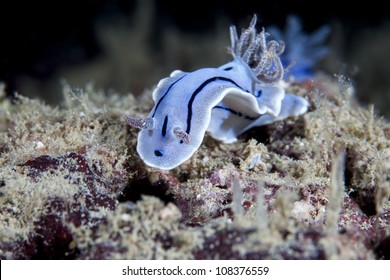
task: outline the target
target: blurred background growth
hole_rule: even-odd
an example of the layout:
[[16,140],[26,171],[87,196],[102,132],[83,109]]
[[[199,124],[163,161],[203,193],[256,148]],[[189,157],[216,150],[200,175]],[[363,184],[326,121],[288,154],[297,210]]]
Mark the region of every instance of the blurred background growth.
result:
[[189,1],[151,0],[75,0],[37,1],[5,0],[1,2],[0,31],[1,36],[0,53],[0,81],[5,83],[7,94],[12,95],[16,92],[30,96],[37,96],[49,103],[57,103],[62,99],[60,82],[63,78],[73,87],[84,87],[87,82],[93,82],[97,88],[126,94],[130,92],[137,95],[157,84],[160,79],[167,76],[175,69],[190,71],[203,67],[216,67],[231,60],[226,51],[230,43],[228,28],[231,24],[238,25],[238,30],[247,26],[253,14],[257,14],[259,19],[258,26],[274,26],[284,29],[287,17],[293,14],[300,18],[305,32],[312,32],[324,25],[330,26],[332,30],[328,40],[330,52],[320,65],[320,69],[331,74],[344,74],[355,83],[357,97],[363,104],[374,103],[377,113],[390,117],[390,11],[374,1],[361,5],[346,8],[339,6],[337,1],[252,1],[242,0],[233,2],[205,0]]

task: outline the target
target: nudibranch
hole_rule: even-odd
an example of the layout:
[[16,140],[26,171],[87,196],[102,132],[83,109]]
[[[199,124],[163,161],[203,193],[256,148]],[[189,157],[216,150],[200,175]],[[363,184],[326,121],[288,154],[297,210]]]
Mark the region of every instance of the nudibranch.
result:
[[306,112],[308,108],[308,103],[304,98],[285,92],[282,80],[284,72],[280,57],[284,49],[284,42],[271,40],[267,42],[268,33],[263,30],[257,34],[255,26],[257,19],[254,15],[248,28],[243,30],[239,38],[235,26],[230,26],[231,45],[230,52],[234,60],[217,68],[204,68],[191,72],[173,71],[170,76],[161,80],[153,93],[154,106],[147,118],[139,119],[124,115],[125,119],[130,126],[142,129],[138,134],[137,151],[142,160],[149,166],[165,170],[173,169],[187,160],[195,153],[202,143],[206,130],[213,138],[227,143],[231,143],[237,140],[237,136],[251,128],[267,124],[293,116],[297,116]]

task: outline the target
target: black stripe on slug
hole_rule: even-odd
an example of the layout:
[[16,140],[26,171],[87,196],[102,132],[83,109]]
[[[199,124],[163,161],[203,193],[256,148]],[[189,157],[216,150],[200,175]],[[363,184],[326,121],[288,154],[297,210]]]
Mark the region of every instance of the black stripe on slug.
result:
[[162,136],[165,137],[166,135],[167,130],[168,116],[165,116],[162,128]]
[[[203,82],[192,94],[190,99],[188,103],[188,107],[187,124],[186,133],[190,135],[191,128],[192,116],[193,112],[192,107],[194,101],[197,95],[201,92],[204,87],[213,82],[218,81],[224,81],[232,84],[239,88],[239,89],[244,90],[244,89],[240,87],[237,83],[230,79],[225,77],[221,77],[217,76],[218,77],[213,77]],[[244,91],[248,92],[247,90]]]
[[223,69],[225,71],[229,71],[233,69],[233,67],[227,67]]
[[243,117],[248,120],[255,120],[259,117],[251,117],[247,115],[245,115],[240,112],[238,112],[228,107],[219,106],[216,106],[212,108],[215,109],[222,109],[230,112],[231,113],[240,117]]
[[238,113],[234,110],[230,108],[221,106],[216,106],[212,108],[215,109],[222,109],[228,111],[233,114],[238,115]]
[[152,115],[152,119],[154,117],[159,106],[163,100],[167,95],[170,91],[173,86],[187,75],[188,74],[185,74],[169,86],[167,90],[161,98],[160,98],[155,107],[155,109]]
[[257,90],[259,91],[255,91],[254,95],[257,99],[258,98],[262,95],[262,90]]

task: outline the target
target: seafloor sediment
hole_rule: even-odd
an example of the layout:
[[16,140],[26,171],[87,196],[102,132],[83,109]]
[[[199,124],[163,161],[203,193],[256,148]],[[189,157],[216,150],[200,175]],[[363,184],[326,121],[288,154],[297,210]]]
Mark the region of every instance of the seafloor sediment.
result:
[[128,95],[106,94],[89,85],[84,89],[72,89],[65,84],[63,107],[48,106],[37,100],[18,96],[13,102],[6,98],[1,85],[0,114],[0,259],[7,259],[386,259],[390,258],[390,176],[390,126],[387,121],[377,116],[373,107],[363,108],[355,102],[351,85],[342,78],[316,77],[313,81],[291,84],[287,90],[307,98],[310,103],[309,112],[304,115],[250,130],[241,136],[236,144],[224,144],[206,136],[201,147],[190,160],[169,172],[147,167],[139,158],[135,149],[138,130],[129,127],[122,118],[123,114],[145,117],[152,106],[151,92],[147,91],[138,98]]

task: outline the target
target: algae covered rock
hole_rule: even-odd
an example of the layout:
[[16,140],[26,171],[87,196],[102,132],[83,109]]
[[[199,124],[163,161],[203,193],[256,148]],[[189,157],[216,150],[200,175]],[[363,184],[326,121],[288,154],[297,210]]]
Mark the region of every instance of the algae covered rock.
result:
[[207,136],[194,156],[178,167],[168,172],[148,167],[139,158],[135,150],[137,130],[127,126],[121,115],[145,116],[152,106],[149,91],[137,98],[131,95],[106,94],[89,85],[84,89],[73,89],[64,84],[64,101],[61,107],[48,106],[37,100],[18,96],[12,102],[4,97],[3,86],[0,104],[0,254],[1,259],[286,259],[376,259],[389,258],[390,128],[389,122],[375,115],[373,107],[364,108],[357,104],[353,96],[353,88],[345,78],[336,79],[318,75],[313,81],[290,83],[288,90],[309,99],[310,105],[309,112],[302,116],[253,129],[242,135],[236,144],[223,144]]

